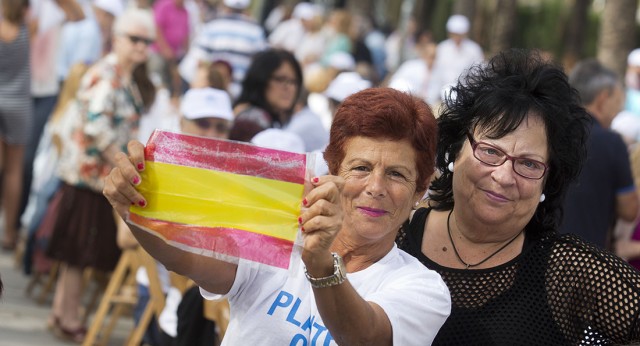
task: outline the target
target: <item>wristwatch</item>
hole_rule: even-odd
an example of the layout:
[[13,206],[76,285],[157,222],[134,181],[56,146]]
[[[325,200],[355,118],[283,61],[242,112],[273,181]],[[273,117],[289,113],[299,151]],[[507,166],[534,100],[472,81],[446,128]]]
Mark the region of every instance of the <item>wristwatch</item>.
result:
[[332,253],[334,268],[334,273],[331,275],[326,277],[318,278],[311,277],[305,267],[305,274],[310,283],[312,287],[317,288],[323,288],[338,285],[344,282],[346,278],[346,269],[343,261],[341,257],[336,253]]

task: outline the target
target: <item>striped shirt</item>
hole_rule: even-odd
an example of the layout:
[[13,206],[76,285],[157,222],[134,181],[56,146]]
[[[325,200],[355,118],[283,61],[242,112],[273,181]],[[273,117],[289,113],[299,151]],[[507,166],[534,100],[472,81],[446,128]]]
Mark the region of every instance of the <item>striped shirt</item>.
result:
[[193,41],[189,51],[181,63],[181,75],[186,81],[191,81],[199,60],[209,61],[224,60],[231,64],[233,71],[233,80],[230,90],[234,97],[239,96],[240,85],[255,53],[267,47],[264,31],[256,22],[249,17],[237,14],[217,18],[205,24],[200,32]]

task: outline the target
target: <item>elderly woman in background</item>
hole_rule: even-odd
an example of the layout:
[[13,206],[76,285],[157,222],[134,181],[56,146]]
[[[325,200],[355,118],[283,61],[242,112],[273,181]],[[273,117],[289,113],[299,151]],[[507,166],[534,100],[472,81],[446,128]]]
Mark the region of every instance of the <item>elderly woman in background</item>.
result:
[[[136,227],[130,227],[143,247],[170,269],[191,278],[201,287],[203,295],[209,298],[227,296],[230,302],[231,320],[222,345],[287,345],[299,342],[332,345],[428,345],[450,312],[449,292],[439,276],[396,247],[394,241],[400,227],[407,218],[413,206],[423,196],[433,169],[436,132],[435,119],[425,103],[407,94],[390,89],[368,89],[346,99],[335,117],[325,157],[333,176],[324,176],[311,179],[312,188],[301,203],[306,206],[299,219],[303,237],[302,264],[293,268],[291,273],[262,271],[250,262],[241,259],[234,264],[187,252],[168,245],[161,239]],[[118,165],[106,179],[104,194],[123,218],[127,216],[130,204],[145,200],[133,183],[139,181],[138,167],[144,162],[143,147],[140,142],[130,142],[129,155],[118,153]],[[283,301],[288,296],[295,302],[296,316],[304,316],[307,322],[297,323]]]
[[640,312],[640,273],[615,256],[586,243],[574,235],[559,235],[557,230],[561,219],[563,198],[570,181],[576,177],[584,160],[588,117],[562,70],[532,53],[514,50],[498,54],[485,66],[476,66],[453,90],[439,119],[439,138],[436,165],[443,174],[431,184],[427,208],[417,210],[409,223],[404,226],[398,240],[399,246],[415,256],[427,267],[440,273],[452,292],[452,314],[435,339],[434,344],[481,345],[561,345],[622,343],[640,339],[638,316]]
[[85,73],[75,99],[76,107],[68,107],[68,112],[64,116],[73,119],[67,130],[70,135],[63,138],[63,150],[59,161],[58,174],[63,184],[53,199],[59,199],[58,215],[46,254],[63,264],[57,284],[50,324],[56,335],[78,342],[82,341],[86,332],[78,313],[81,296],[82,269],[91,267],[104,271],[112,271],[121,255],[116,242],[116,226],[111,207],[99,192],[103,189],[104,179],[115,163],[114,155],[125,147],[127,142],[136,136],[140,117],[153,100],[154,90],[148,78],[144,64],[148,56],[148,47],[155,36],[155,27],[150,12],[137,9],[132,9],[118,17],[114,25],[113,51],[95,64]]
[[292,53],[279,49],[272,49],[256,53],[242,83],[242,93],[236,101],[234,107],[236,115],[235,121],[229,137],[230,139],[248,142],[259,132],[269,128],[282,128],[288,123],[294,111],[294,107],[302,88],[302,76],[301,67]]

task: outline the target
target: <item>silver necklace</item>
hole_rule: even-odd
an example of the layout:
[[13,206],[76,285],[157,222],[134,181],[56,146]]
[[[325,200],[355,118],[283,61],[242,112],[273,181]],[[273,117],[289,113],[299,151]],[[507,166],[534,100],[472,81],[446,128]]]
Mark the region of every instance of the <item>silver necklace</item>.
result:
[[478,266],[484,263],[505,248],[513,242],[524,230],[522,230],[515,236],[501,247],[484,259],[477,263],[473,264],[468,263],[463,260],[460,256],[452,237],[451,232],[450,224],[450,220],[453,210],[453,208],[449,213],[447,219],[447,225],[448,235],[453,248],[455,254],[457,258],[462,264],[466,266],[466,270],[467,269]]

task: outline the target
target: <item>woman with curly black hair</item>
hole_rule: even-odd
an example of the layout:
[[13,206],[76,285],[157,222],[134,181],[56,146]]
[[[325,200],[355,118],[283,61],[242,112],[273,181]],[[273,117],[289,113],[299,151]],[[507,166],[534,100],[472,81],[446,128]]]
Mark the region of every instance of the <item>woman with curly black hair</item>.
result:
[[561,69],[533,52],[512,50],[501,53],[484,65],[476,66],[452,89],[438,122],[439,134],[436,165],[442,174],[431,184],[427,208],[418,209],[399,235],[398,242],[401,248],[417,257],[427,267],[440,273],[452,294],[452,313],[436,337],[434,344],[465,345],[561,345],[622,343],[640,339],[640,326],[638,322],[640,291],[640,273],[619,258],[584,242],[576,236],[558,234],[564,196],[570,181],[577,176],[586,157],[587,124],[589,117]]

